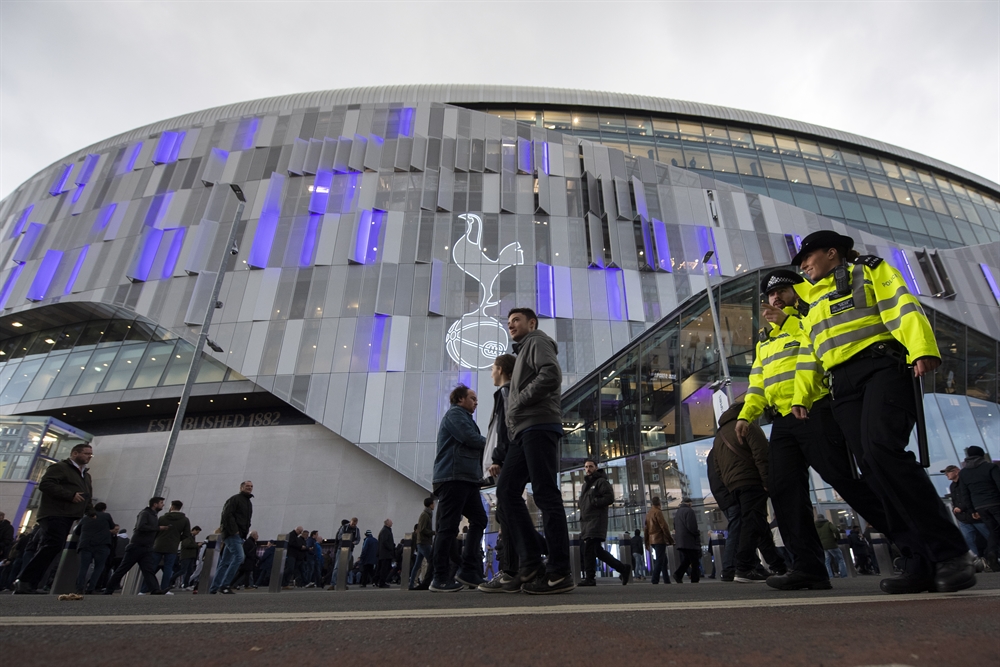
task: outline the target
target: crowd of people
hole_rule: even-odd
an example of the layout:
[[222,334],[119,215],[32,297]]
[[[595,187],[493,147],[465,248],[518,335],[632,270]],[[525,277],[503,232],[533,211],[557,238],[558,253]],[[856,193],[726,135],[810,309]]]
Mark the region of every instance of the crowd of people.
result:
[[[878,257],[857,255],[852,238],[824,230],[806,237],[793,261],[810,280],[791,270],[772,270],[761,280],[762,314],[767,323],[760,336],[746,396],[722,413],[708,461],[708,477],[715,498],[728,520],[728,535],[721,565],[721,580],[745,583],[764,582],[779,590],[822,590],[847,573],[838,527],[817,514],[809,498],[808,471],[811,467],[873,528],[887,537],[898,556],[898,573],[886,573],[879,586],[886,594],[961,590],[976,584],[974,555],[996,572],[1000,524],[1000,471],[980,447],[969,446],[963,466],[942,469],[952,482],[953,521],[919,462],[905,450],[916,419],[920,379],[940,365],[940,354],[925,314],[896,271]],[[342,521],[328,549],[318,531],[298,526],[287,534],[281,584],[287,587],[333,587],[340,578],[336,548],[347,548],[347,584],[383,588],[404,580],[411,589],[450,593],[470,587],[488,593],[561,594],[575,589],[567,519],[559,479],[562,377],[556,342],[538,328],[538,316],[529,308],[514,308],[507,314],[513,354],[499,355],[492,366],[493,410],[485,436],[476,424],[477,392],[462,384],[454,388],[439,426],[430,497],[425,500],[413,530],[411,571],[402,572],[404,544],[396,541],[388,518],[377,533],[361,532],[357,518]],[[16,539],[0,514],[0,539],[14,542],[0,574],[0,584],[21,595],[36,592],[52,576],[53,564],[72,528],[77,531],[80,566],[77,593],[114,593],[127,572],[138,564],[146,593],[167,594],[200,580],[204,547],[176,499],[161,517],[165,498],[152,497],[129,535],[114,522],[103,503],[91,504],[90,445],[80,444],[63,460],[49,467],[39,484],[42,497],[36,530]],[[652,584],[701,580],[702,540],[691,499],[682,497],[670,528],[659,498],[651,498],[643,529],[621,541],[630,545],[634,562],[623,563],[604,547],[615,490],[596,460],[587,458],[579,500],[582,586],[595,586],[598,561],[617,572],[622,584],[646,575],[646,552],[652,555],[648,574]],[[207,592],[224,594],[269,584],[278,545],[251,532],[253,484],[247,480],[222,508],[217,540],[223,549]],[[869,541],[860,527],[851,527],[848,540],[859,574],[879,571]],[[496,485],[497,545],[482,546],[488,520],[481,489]],[[541,518],[540,532],[530,514],[523,494],[528,483]],[[765,413],[773,424],[769,438],[756,423]],[[666,553],[674,544],[679,560],[671,572]],[[769,501],[774,517],[775,534],[768,522]]]

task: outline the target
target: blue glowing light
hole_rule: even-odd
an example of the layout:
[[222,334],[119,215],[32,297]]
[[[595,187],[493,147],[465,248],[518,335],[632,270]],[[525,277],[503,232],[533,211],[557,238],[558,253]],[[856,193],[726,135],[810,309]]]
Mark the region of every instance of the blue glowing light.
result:
[[330,190],[333,182],[333,175],[332,171],[324,170],[319,170],[315,175],[308,209],[311,213],[320,214],[326,213]]
[[81,197],[84,191],[85,187],[84,185],[79,185],[75,190],[71,199],[71,203],[77,203]]
[[17,264],[10,272],[7,279],[0,290],[0,310],[6,307],[7,300],[12,292],[20,274],[24,268],[24,264]]
[[322,215],[311,215],[308,219],[300,253],[299,264],[300,268],[306,268],[312,266],[315,257],[316,241],[323,217]]
[[36,243],[44,230],[44,225],[40,223],[29,223],[25,232],[14,254],[11,259],[16,263],[23,264],[29,259]]
[[714,264],[711,260],[707,265],[708,275],[720,275],[719,268],[719,257],[715,242],[713,230],[708,227],[698,227],[697,237],[698,236],[699,255],[697,259],[700,260],[710,249],[714,254],[713,256]]
[[655,267],[667,272],[672,272],[672,265],[670,252],[665,223],[654,218],[652,222],[656,254],[656,262]]
[[23,231],[29,217],[33,210],[34,206],[33,204],[25,208],[22,212],[16,223],[15,223],[11,232],[8,238],[12,239],[19,235]]
[[100,158],[100,155],[94,154],[88,154],[85,157],[80,170],[75,179],[75,184],[83,186],[88,183]]
[[626,305],[622,297],[623,287],[623,274],[621,269],[604,269],[608,296],[609,316],[614,319],[621,321],[627,319]]
[[385,340],[386,330],[390,320],[389,316],[375,315],[374,319],[369,357],[369,372],[378,372],[382,366],[382,351]]
[[386,212],[379,210],[366,210],[362,211],[358,217],[355,233],[355,240],[350,260],[360,264],[370,264],[377,261],[378,251],[378,245],[382,227],[386,217]]
[[128,159],[127,158],[125,169],[121,173],[130,172],[134,170],[136,162],[143,146],[143,142],[138,142],[134,147]]
[[49,195],[56,196],[68,190],[67,182],[74,166],[73,164],[63,164],[57,173],[52,185],[49,190]]
[[415,117],[415,109],[410,107],[406,108],[394,109],[389,109],[388,125],[386,134],[388,138],[405,137],[412,137]]
[[550,173],[549,145],[547,141],[542,142],[542,170],[544,174],[549,175]]
[[157,227],[163,219],[169,209],[174,193],[172,192],[167,192],[154,196],[151,202],[144,221],[145,226]]
[[83,246],[80,251],[66,284],[64,291],[64,295],[70,294],[73,288],[83,266],[90,246]]
[[164,231],[172,234],[171,242],[165,257],[161,274],[161,279],[167,279],[173,276],[178,258],[182,248],[186,230],[185,228],[176,228]]
[[234,137],[233,150],[248,150],[254,146],[255,137],[259,127],[260,119],[256,117],[241,119]]
[[92,228],[92,232],[95,233],[105,229],[112,218],[117,207],[117,203],[110,203],[101,209],[96,217]]
[[63,251],[53,250],[48,250],[42,260],[37,269],[33,280],[26,294],[27,299],[33,301],[40,301],[46,298],[46,294],[62,259],[63,255]]
[[133,266],[131,271],[126,276],[135,281],[143,282],[147,280],[163,236],[163,230],[151,228],[146,228],[140,240],[133,259]]
[[174,161],[179,150],[179,144],[183,139],[183,134],[175,132],[165,131],[161,135],[153,152],[152,161],[155,164],[165,164]]
[[255,268],[263,268],[267,267],[281,210],[281,196],[286,177],[277,173],[272,173],[268,185],[250,252],[247,261],[249,266]]
[[548,317],[555,317],[555,304],[554,283],[553,266],[539,262],[536,265],[536,285],[537,295],[536,302],[538,314]]
[[980,267],[995,299],[1000,306],[1000,289],[995,278],[994,277],[991,270],[988,265],[984,263],[980,263]]
[[921,294],[917,281],[904,251],[898,248],[891,248],[892,261],[890,263],[902,276],[907,286],[911,293],[919,295]]

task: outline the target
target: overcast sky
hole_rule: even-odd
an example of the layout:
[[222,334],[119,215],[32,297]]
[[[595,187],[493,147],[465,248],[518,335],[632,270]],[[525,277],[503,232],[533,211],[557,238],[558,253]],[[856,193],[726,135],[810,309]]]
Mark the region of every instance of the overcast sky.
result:
[[861,134],[938,158],[997,182],[1000,178],[1000,4],[997,0],[920,2],[709,2],[543,2],[394,2],[94,1],[0,0],[0,198],[44,167],[92,143],[148,123],[218,105],[296,92],[374,85],[421,83],[488,83],[592,89],[666,97],[753,110]]

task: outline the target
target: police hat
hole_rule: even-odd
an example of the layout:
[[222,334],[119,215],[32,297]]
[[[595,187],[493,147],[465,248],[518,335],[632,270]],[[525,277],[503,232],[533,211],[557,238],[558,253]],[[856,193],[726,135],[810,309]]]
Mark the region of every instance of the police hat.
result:
[[808,235],[803,240],[799,251],[791,261],[792,265],[799,266],[806,256],[814,250],[819,249],[835,248],[842,251],[847,251],[853,249],[855,243],[853,238],[843,235],[831,230],[821,230]]
[[760,285],[761,293],[766,295],[772,290],[788,285],[792,285],[800,283],[804,281],[802,277],[793,271],[786,269],[776,269],[766,274],[762,279]]

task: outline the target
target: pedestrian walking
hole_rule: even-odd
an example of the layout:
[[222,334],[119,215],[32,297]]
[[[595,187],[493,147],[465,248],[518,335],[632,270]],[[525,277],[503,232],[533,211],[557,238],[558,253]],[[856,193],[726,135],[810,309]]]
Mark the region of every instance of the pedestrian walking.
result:
[[173,580],[173,576],[178,559],[180,543],[191,535],[190,521],[181,510],[183,506],[182,500],[172,500],[170,506],[170,510],[162,515],[159,519],[159,525],[168,528],[159,533],[154,541],[153,550],[157,556],[158,562],[157,567],[162,569],[161,582],[161,588],[165,591],[169,591]]
[[38,484],[38,490],[41,496],[37,517],[39,528],[37,548],[30,560],[24,560],[25,564],[14,584],[14,594],[35,594],[40,581],[55,558],[61,553],[74,522],[82,517],[87,510],[92,509],[93,485],[87,467],[93,456],[93,448],[88,444],[81,443],[73,447],[68,458],[51,465],[46,470]]
[[653,497],[650,502],[650,508],[647,512],[645,519],[645,547],[653,552],[653,558],[651,575],[651,583],[655,585],[659,583],[662,575],[664,584],[670,584],[669,562],[666,552],[666,546],[675,544],[661,508],[661,501],[659,497]]
[[959,475],[962,506],[971,511],[973,520],[980,519],[985,523],[989,533],[986,554],[986,561],[992,571],[1000,571],[998,556],[1000,549],[1000,467],[987,458],[985,452],[981,447],[973,445],[966,449],[966,457]]
[[287,550],[282,584],[284,588],[303,587],[307,584],[305,570],[309,551],[303,526],[298,526],[293,530],[289,532],[287,538]]
[[845,559],[839,545],[841,534],[840,530],[824,516],[820,515],[815,522],[815,529],[818,535],[825,554],[825,566],[830,578],[838,576],[845,578],[849,575]]
[[[98,581],[103,573],[113,545],[115,526],[113,518],[106,511],[107,507],[105,503],[99,501],[92,510],[87,512],[78,524],[75,530],[79,536],[77,546],[79,561],[79,570],[76,582],[76,593],[81,594],[92,594],[95,590]],[[92,563],[94,572],[88,575]]]
[[681,563],[674,573],[674,578],[677,583],[682,583],[685,574],[689,575],[691,583],[699,583],[700,576],[701,536],[690,498],[683,497],[674,517],[677,550],[680,554]]
[[388,580],[392,566],[393,559],[395,555],[395,542],[392,531],[393,522],[387,518],[384,522],[378,537],[378,543],[379,549],[378,553],[377,574],[377,579],[376,584],[378,588],[389,588]]
[[180,561],[178,570],[181,578],[181,586],[186,589],[190,586],[190,580],[194,571],[197,561],[199,548],[199,544],[196,539],[202,530],[200,526],[194,526],[190,531],[189,536],[181,541],[179,557]]
[[[464,385],[458,385],[450,394],[449,399],[451,406],[442,419],[439,427],[432,482],[437,501],[437,527],[433,551],[433,579],[430,585],[431,592],[452,592],[460,590],[465,586],[476,587],[485,582],[482,572],[482,561],[478,556],[479,545],[487,523],[487,517],[480,494],[484,450],[486,442],[472,416],[478,404],[477,393]],[[463,515],[469,522],[469,533],[463,543],[460,566],[453,579],[450,575],[450,557]]]
[[580,582],[580,586],[596,586],[596,561],[600,560],[618,572],[623,585],[627,585],[631,579],[631,565],[624,564],[604,549],[603,544],[607,537],[609,507],[614,503],[614,490],[607,478],[605,471],[600,469],[594,459],[587,458],[584,465],[585,475],[578,505],[580,516],[581,529],[580,538],[583,542],[583,567],[585,574],[584,580]]
[[413,536],[417,554],[409,578],[408,586],[410,590],[427,590],[430,585],[430,576],[417,586],[416,579],[424,562],[432,563],[433,554],[433,545],[435,533],[433,529],[433,514],[435,506],[434,497],[428,497],[423,500],[423,510],[420,515]]
[[[505,585],[505,590],[522,590],[530,594],[551,594],[568,592],[575,588],[569,557],[569,536],[559,479],[559,441],[563,435],[561,406],[562,374],[558,361],[558,346],[554,340],[538,329],[537,315],[529,308],[514,308],[509,311],[508,326],[517,358],[512,375],[506,406],[506,421],[511,441],[497,485],[497,503],[502,507],[509,530],[509,538],[519,557],[518,577]],[[523,496],[528,481],[532,483],[532,499],[541,513],[548,558],[543,567],[532,520]]]
[[[929,478],[911,453],[905,451],[917,416],[918,379],[934,371],[942,361],[931,327],[918,300],[908,290],[900,273],[878,256],[860,256],[853,249],[854,239],[826,229],[807,235],[793,261],[814,283],[795,285],[799,297],[811,307],[803,318],[788,318],[783,311],[765,304],[761,308],[764,318],[811,345],[823,367],[831,376],[832,411],[865,478],[886,510],[886,532],[904,556],[904,570],[900,575],[883,579],[879,587],[886,593],[950,592],[976,585],[974,561]],[[807,418],[806,411],[792,407],[796,418]]]
[[252,516],[253,481],[247,480],[241,484],[239,493],[230,497],[223,506],[220,522],[221,529],[220,538],[223,543],[223,553],[210,586],[210,593],[233,594],[230,584],[244,559],[243,542],[249,534]]
[[375,583],[375,569],[378,563],[379,555],[379,545],[378,541],[372,534],[372,530],[366,530],[361,552],[360,557],[360,562],[362,569],[360,580],[361,586],[366,588],[369,583]]
[[147,507],[139,512],[133,532],[121,563],[112,574],[104,590],[104,595],[112,595],[118,588],[121,581],[133,566],[138,565],[147,591],[152,595],[160,595],[165,594],[155,577],[155,570],[158,560],[153,548],[156,536],[162,531],[166,531],[168,527],[159,525],[157,515],[164,507],[164,497],[154,497],[149,500]]

